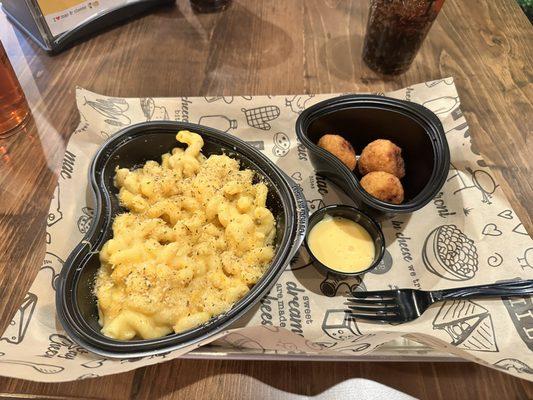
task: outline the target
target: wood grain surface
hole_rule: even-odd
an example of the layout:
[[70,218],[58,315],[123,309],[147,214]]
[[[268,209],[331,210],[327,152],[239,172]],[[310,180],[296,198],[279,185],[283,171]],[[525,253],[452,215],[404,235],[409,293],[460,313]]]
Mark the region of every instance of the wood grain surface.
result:
[[[364,66],[360,57],[368,7],[367,1],[329,0],[236,0],[226,12],[210,15],[194,15],[186,1],[178,1],[177,6],[163,8],[105,32],[55,56],[48,56],[22,33],[14,29],[0,11],[0,36],[29,100],[33,114],[29,124],[15,136],[0,141],[0,331],[4,330],[33,280],[44,254],[46,216],[66,142],[79,121],[73,96],[76,85],[107,95],[138,97],[379,91],[393,90],[415,83],[454,75],[473,140],[494,172],[527,231],[532,233],[533,183],[531,177],[533,28],[514,0],[448,0],[409,71],[401,76],[383,79]],[[290,398],[295,395],[336,397],[327,389],[352,382],[357,378],[372,379],[419,398],[522,399],[533,398],[533,385],[493,370],[467,363],[326,363],[177,360],[124,374],[80,382],[60,384],[40,384],[0,377],[0,394],[57,398],[254,398]]]

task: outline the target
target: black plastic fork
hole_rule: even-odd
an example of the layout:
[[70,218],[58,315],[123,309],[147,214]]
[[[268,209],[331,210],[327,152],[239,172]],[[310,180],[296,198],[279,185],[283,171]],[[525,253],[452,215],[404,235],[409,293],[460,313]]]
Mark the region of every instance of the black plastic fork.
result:
[[439,301],[492,297],[519,297],[533,295],[533,280],[521,280],[519,281],[507,282],[435,291],[425,291],[413,289],[401,289],[381,291],[359,292],[355,291],[351,292],[352,297],[348,299],[347,305],[351,312],[351,316],[358,320],[388,323],[402,323],[411,321],[421,316],[430,305]]

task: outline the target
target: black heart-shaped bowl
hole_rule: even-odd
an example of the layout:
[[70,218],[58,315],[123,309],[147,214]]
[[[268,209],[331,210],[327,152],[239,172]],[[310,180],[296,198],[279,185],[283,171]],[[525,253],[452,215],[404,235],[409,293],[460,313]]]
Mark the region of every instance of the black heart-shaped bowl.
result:
[[[411,213],[423,207],[431,201],[444,185],[450,167],[450,152],[442,125],[438,117],[428,109],[416,103],[375,95],[346,95],[322,101],[303,111],[296,122],[296,132],[299,140],[308,150],[310,159],[317,173],[329,178],[348,194],[356,203],[359,208],[375,217],[385,217],[401,213]],[[318,140],[325,134],[338,134],[348,140],[359,155],[365,146],[376,139],[389,139],[400,147],[405,161],[406,174],[402,181],[405,193],[404,203],[396,205],[378,200],[366,192],[359,183],[361,177],[359,173],[350,171],[339,159],[317,145]]]
[[[64,329],[73,340],[90,351],[108,357],[125,358],[152,355],[174,350],[187,346],[198,344],[226,328],[245,313],[266,294],[283,271],[303,241],[307,224],[307,209],[303,192],[276,165],[256,149],[235,137],[214,129],[190,123],[160,121],[137,124],[124,129],[105,142],[95,156],[90,166],[89,181],[95,200],[95,210],[94,219],[90,229],[82,241],[72,252],[66,261],[59,276],[56,297],[56,305],[58,317]],[[262,179],[268,187],[267,206],[272,212],[276,221],[275,255],[268,269],[258,283],[228,311],[213,318],[204,324],[188,331],[168,335],[157,339],[122,341],[103,336],[98,320],[97,300],[93,290],[96,274],[100,265],[98,252],[104,243],[112,237],[112,223],[115,215],[125,211],[120,205],[117,196],[118,191],[113,184],[116,167],[136,168],[149,160],[160,160],[161,155],[182,144],[176,142],[175,135],[180,130],[190,130],[201,135],[205,143],[202,151],[204,155],[225,154],[240,161],[241,167],[256,171],[258,179]]]

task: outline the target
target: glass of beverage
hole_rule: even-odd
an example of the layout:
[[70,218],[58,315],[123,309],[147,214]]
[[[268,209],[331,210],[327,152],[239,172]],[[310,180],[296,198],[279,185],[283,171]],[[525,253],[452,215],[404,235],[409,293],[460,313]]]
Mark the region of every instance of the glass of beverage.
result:
[[191,5],[194,11],[200,13],[209,13],[221,11],[227,8],[231,4],[232,0],[190,0]]
[[8,58],[2,43],[0,41],[0,138],[6,137],[16,132],[16,128],[20,127],[26,121],[29,114],[29,110],[24,93],[21,88],[18,80]]
[[363,51],[363,59],[370,68],[382,74],[399,74],[405,72],[410,66],[445,0],[371,0],[370,9]]

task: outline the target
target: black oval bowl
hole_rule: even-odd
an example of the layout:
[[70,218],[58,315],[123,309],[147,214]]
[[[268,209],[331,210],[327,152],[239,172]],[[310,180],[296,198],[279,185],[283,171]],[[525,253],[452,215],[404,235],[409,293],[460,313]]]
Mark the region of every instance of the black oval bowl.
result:
[[[449,149],[441,122],[436,115],[426,108],[415,103],[374,95],[347,95],[320,102],[303,111],[296,122],[296,132],[299,139],[309,151],[309,155],[316,172],[329,178],[348,194],[356,203],[358,207],[375,216],[381,216],[402,213],[410,213],[424,207],[441,189],[449,172],[450,158]],[[406,169],[406,174],[402,181],[405,193],[405,201],[401,204],[397,205],[381,201],[368,194],[360,185],[358,172],[352,172],[337,158],[316,144],[321,136],[328,133],[341,135],[350,142],[359,155],[366,145],[376,139],[389,139],[401,147]]]
[[[385,239],[382,231],[379,225],[369,215],[354,207],[346,205],[338,204],[324,207],[314,212],[309,218],[308,226],[304,241],[307,250],[313,261],[313,263],[324,275],[331,274],[342,277],[350,277],[362,275],[372,270],[378,266],[384,256],[385,248]],[[323,263],[315,257],[308,243],[308,238],[311,231],[315,225],[323,219],[327,215],[334,217],[341,217],[352,220],[360,225],[367,230],[373,240],[375,248],[375,255],[372,264],[364,270],[351,273],[347,273],[339,271]]]
[[[271,288],[301,244],[306,230],[307,212],[303,195],[294,183],[273,163],[256,149],[235,137],[207,127],[181,122],[160,121],[143,123],[128,127],[105,142],[95,156],[90,167],[89,180],[95,199],[95,215],[90,229],[83,240],[72,252],[66,261],[59,276],[56,297],[56,306],[59,319],[65,330],[74,341],[95,353],[110,357],[138,357],[166,352],[197,343],[221,331],[245,313]],[[275,255],[268,269],[258,283],[226,313],[217,316],[200,326],[178,334],[171,334],[157,339],[121,341],[104,336],[100,331],[96,298],[93,291],[96,274],[100,265],[98,251],[105,242],[112,237],[112,223],[115,215],[126,210],[121,208],[113,182],[116,166],[133,168],[151,160],[160,161],[161,155],[182,144],[178,143],[175,138],[176,133],[183,128],[201,134],[205,143],[202,151],[206,156],[223,153],[240,161],[241,167],[255,170],[268,187],[267,206],[272,212],[276,221]]]

